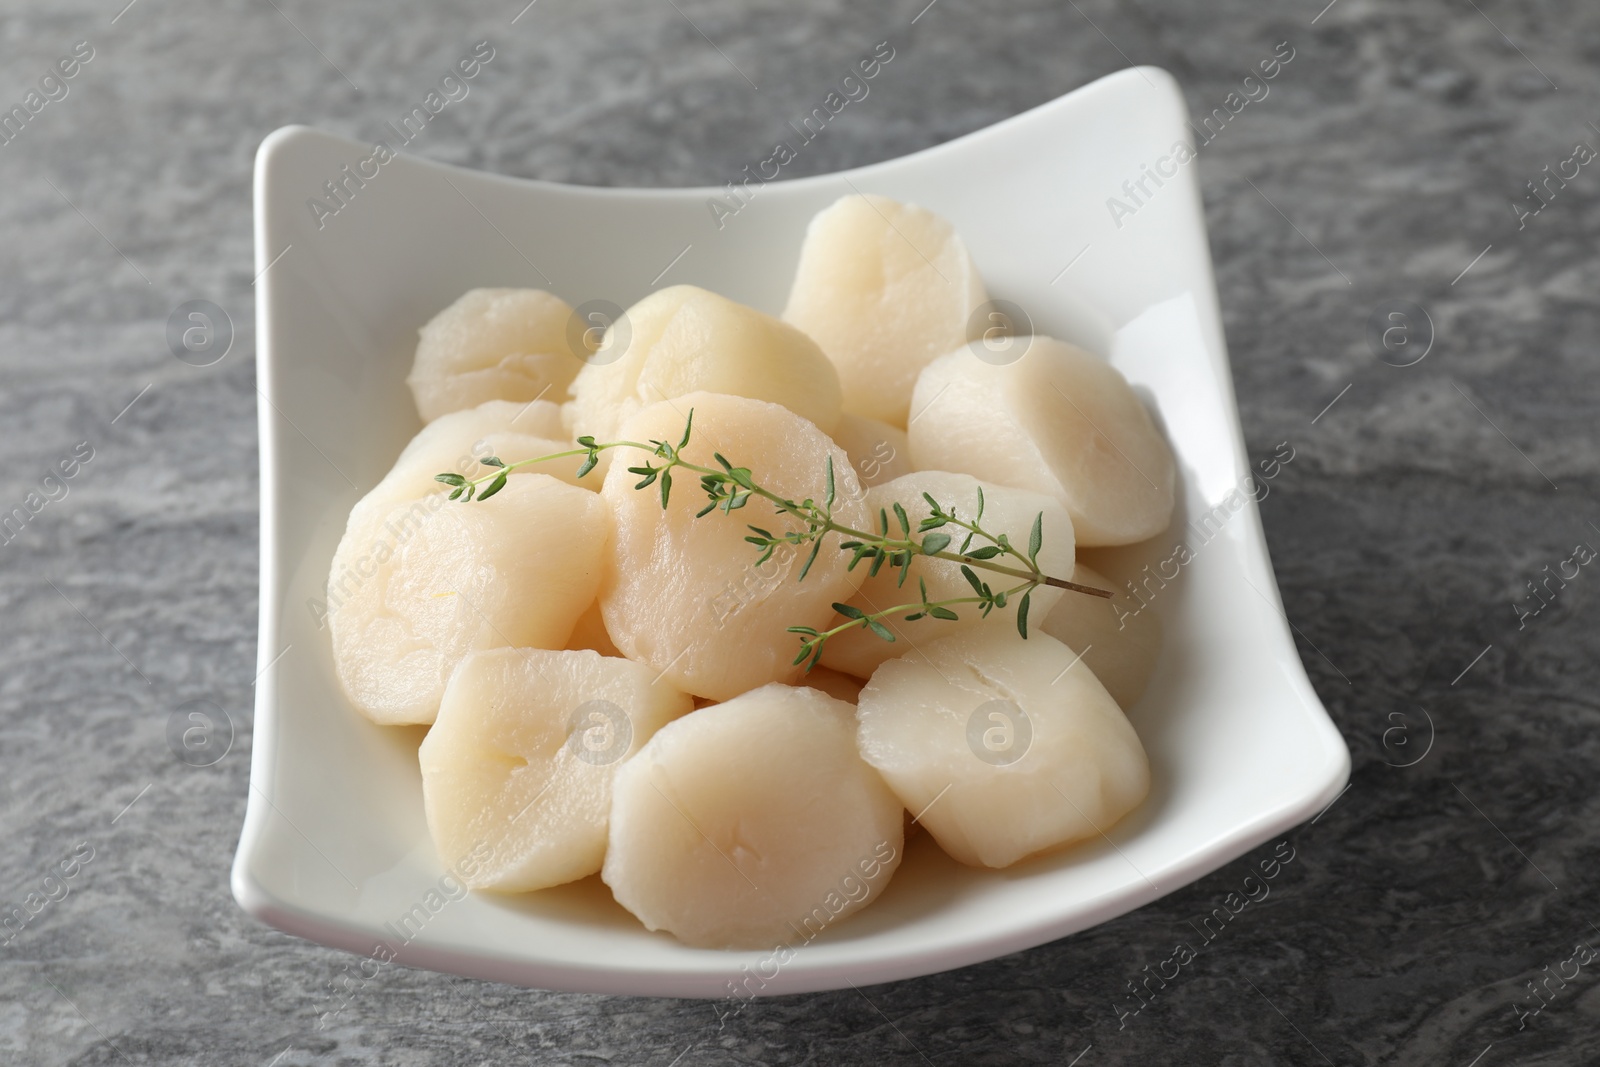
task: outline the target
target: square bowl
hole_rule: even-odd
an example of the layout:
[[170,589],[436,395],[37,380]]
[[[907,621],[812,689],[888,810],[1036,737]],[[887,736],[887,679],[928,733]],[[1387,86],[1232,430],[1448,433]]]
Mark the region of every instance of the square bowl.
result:
[[[723,996],[754,971],[762,994],[803,992],[906,978],[976,962],[1047,942],[1122,914],[1206,874],[1313,814],[1340,791],[1350,755],[1307,680],[1283,614],[1253,495],[1270,475],[1253,473],[1238,424],[1182,98],[1169,74],[1138,67],[1113,74],[1014,119],[907,157],[831,175],[729,189],[601,190],[490,176],[403,156],[376,165],[372,147],[298,126],[277,130],[260,146],[255,169],[259,415],[262,499],[259,659],[250,796],[231,882],[241,907],[276,928],[328,945],[461,975],[555,989],[644,995]],[[809,218],[838,197],[865,191],[919,204],[947,218],[965,241],[992,295],[1024,309],[1037,332],[1072,340],[1110,359],[1156,410],[1178,458],[1178,512],[1167,535],[1116,555],[1124,574],[1140,569],[1167,640],[1147,695],[1128,712],[1152,760],[1151,796],[1102,839],[994,872],[961,867],[920,834],[878,904],[799,949],[770,977],[772,953],[699,950],[643,929],[595,878],[530,895],[455,894],[426,832],[416,751],[423,729],[377,727],[349,708],[336,679],[321,609],[325,577],[351,505],[383,476],[419,424],[405,381],[419,326],[469,287],[522,286],[550,289],[574,306],[601,299],[625,307],[663,284],[693,283],[776,315],[781,310]],[[1191,549],[1177,576],[1169,574],[1176,544]]]

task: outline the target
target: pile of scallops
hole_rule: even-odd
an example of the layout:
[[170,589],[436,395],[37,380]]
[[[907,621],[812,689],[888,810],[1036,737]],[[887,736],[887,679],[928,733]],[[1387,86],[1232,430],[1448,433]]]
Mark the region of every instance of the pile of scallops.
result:
[[[752,525],[777,534],[804,527],[757,496],[739,510],[698,515],[708,500],[685,472],[667,501],[627,469],[660,460],[632,446],[603,450],[591,471],[577,440],[677,443],[694,414],[685,460],[710,467],[719,453],[782,498],[824,500],[830,459],[836,482],[835,522],[869,532],[900,504],[915,529],[933,500],[969,519],[1021,546],[1042,514],[1038,567],[1048,575],[1110,591],[1113,581],[1078,558],[1080,549],[1133,544],[1166,530],[1174,503],[1174,461],[1166,441],[1123,376],[1099,357],[1047,336],[999,337],[983,282],[953,227],[930,211],[877,196],[850,195],[812,219],[781,320],[689,284],[654,291],[600,331],[552,293],[523,289],[472,289],[422,327],[409,382],[424,425],[384,478],[353,507],[328,580],[328,622],[337,674],[352,706],[378,725],[428,724],[419,754],[426,818],[441,861],[479,890],[521,894],[596,875],[641,923],[696,947],[747,948],[804,943],[878,898],[901,862],[907,833],[925,832],[959,863],[996,869],[1103,834],[1145,798],[1150,776],[1144,748],[1123,711],[1141,696],[1160,647],[1159,624],[1129,603],[1041,585],[1032,591],[1028,637],[1019,633],[1014,603],[987,613],[960,604],[955,619],[884,617],[892,642],[860,627],[829,638],[815,667],[797,664],[797,625],[822,632],[852,617],[911,602],[972,595],[959,562],[917,555],[902,586],[896,567],[871,575],[831,533],[802,580],[805,549],[761,556],[745,539]],[[487,499],[452,499],[440,472],[478,480],[504,464],[569,453],[515,469]]]

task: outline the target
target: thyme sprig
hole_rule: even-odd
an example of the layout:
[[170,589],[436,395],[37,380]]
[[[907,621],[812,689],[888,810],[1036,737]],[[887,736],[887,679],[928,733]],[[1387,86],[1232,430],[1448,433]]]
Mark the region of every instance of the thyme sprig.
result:
[[[435,480],[453,487],[450,500],[488,499],[505,487],[510,472],[538,463],[583,455],[576,477],[584,477],[597,466],[601,451],[631,447],[648,453],[650,459],[626,470],[641,477],[634,489],[657,486],[663,509],[669,504],[674,470],[697,474],[707,502],[696,515],[697,519],[718,510],[727,515],[746,506],[753,496],[768,501],[778,513],[797,518],[800,527],[777,534],[752,524],[745,539],[760,551],[756,566],[769,560],[781,546],[810,550],[796,580],[804,580],[830,532],[841,536],[837,548],[851,553],[848,570],[868,561],[870,578],[886,566],[898,570],[897,588],[905,585],[913,559],[924,556],[957,562],[974,595],[929,601],[925,581],[919,577],[920,599],[870,613],[844,602],[831,605],[845,621],[825,631],[798,625],[787,629],[800,637],[801,648],[793,664],[806,663],[807,672],[817,664],[827,640],[853,629],[865,629],[887,642],[897,640],[883,620],[902,614],[907,622],[926,617],[947,620],[960,618],[953,605],[975,605],[982,617],[1015,601],[1018,632],[1026,639],[1032,591],[1042,585],[1108,598],[1112,593],[1051,576],[1042,571],[1036,558],[1043,545],[1043,513],[1034,518],[1026,551],[1017,547],[1006,532],[992,532],[982,525],[985,502],[980,487],[976,512],[969,520],[924,492],[930,515],[913,524],[903,504],[894,501],[892,509],[880,507],[875,530],[860,530],[833,519],[839,493],[831,456],[826,462],[824,497],[797,501],[772,492],[756,482],[753,472],[714,452],[715,467],[696,464],[682,455],[692,436],[693,410],[676,445],[666,440],[598,442],[591,435],[577,438],[578,448],[509,463],[491,455],[478,461],[492,471],[473,480],[453,471],[436,475]],[[1019,579],[1020,583],[998,591],[978,577],[975,568]],[[950,547],[964,533],[959,548]]]

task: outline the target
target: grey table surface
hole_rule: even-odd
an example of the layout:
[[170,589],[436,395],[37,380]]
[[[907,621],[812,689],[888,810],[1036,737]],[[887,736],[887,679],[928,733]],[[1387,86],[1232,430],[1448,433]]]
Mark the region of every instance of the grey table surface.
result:
[[[0,1064],[799,1064],[803,1063],[1564,1064],[1600,1061],[1600,944],[1595,576],[1581,565],[1534,616],[1528,587],[1599,541],[1597,172],[1571,160],[1600,139],[1600,8],[1580,3],[1173,0],[905,0],[879,5],[718,0],[397,2],[36,0],[0,3],[0,103],[9,108],[81,40],[94,56],[0,153],[0,510],[24,504],[59,460],[93,453],[0,553],[0,899],[21,901],[67,863],[66,891],[0,947]],[[1245,434],[1253,455],[1289,439],[1298,450],[1262,509],[1283,596],[1307,670],[1353,751],[1352,786],[1321,818],[1286,835],[1296,856],[1271,889],[1138,1014],[1119,1014],[1128,983],[1171,952],[1271,846],[1127,916],[1061,941],[963,970],[867,989],[764,1000],[725,1020],[706,1002],[553,994],[393,967],[321,1029],[316,1015],[350,958],[262,927],[237,909],[227,879],[246,799],[256,629],[258,537],[250,183],[252,154],[266,132],[293,121],[369,139],[476,41],[489,39],[498,58],[413,148],[421,155],[506,174],[602,185],[717,185],[732,178],[878,40],[895,42],[894,66],[793,165],[806,174],[893,157],[986,126],[1133,62],[1173,71],[1197,114],[1219,107],[1257,61],[1287,40],[1297,59],[1204,150],[1199,166]],[[215,301],[238,328],[231,354],[206,369],[173,358],[164,332],[172,309],[191,298]],[[216,702],[238,727],[232,751],[212,767],[185,766],[165,739],[171,711],[195,698]],[[1426,359],[1397,368],[1369,343],[1369,319],[1399,300],[1427,309],[1408,335]],[[1536,201],[1526,184],[1566,170]]]

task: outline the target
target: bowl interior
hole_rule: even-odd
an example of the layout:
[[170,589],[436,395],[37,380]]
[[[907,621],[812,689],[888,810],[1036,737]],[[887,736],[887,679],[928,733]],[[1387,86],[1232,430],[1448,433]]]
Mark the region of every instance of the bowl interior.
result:
[[[1178,888],[1307,817],[1335,795],[1348,773],[1348,753],[1307,681],[1281,611],[1254,503],[1231,389],[1193,165],[1176,163],[1174,148],[1189,141],[1182,99],[1164,71],[1138,67],[1107,77],[1025,115],[910,157],[834,175],[721,190],[595,190],[500,178],[405,157],[367,165],[374,148],[300,127],[277,131],[262,145],[257,164],[258,347],[263,491],[260,659],[250,801],[232,880],[242,906],[271,924],[311,939],[369,954],[380,946],[406,963],[517,983],[585,991],[716,996],[748,966],[770,974],[769,954],[699,951],[643,930],[595,879],[521,898],[454,893],[425,831],[415,750],[423,731],[374,727],[345,706],[319,615],[327,569],[350,506],[384,474],[419,424],[404,381],[420,324],[474,286],[546,287],[575,305],[599,299],[624,307],[661,285],[694,283],[775,314],[781,310],[809,217],[839,196],[866,191],[917,203],[946,216],[966,241],[993,295],[1022,307],[1038,332],[1074,340],[1110,358],[1153,405],[1179,456],[1180,506],[1171,531],[1150,544],[1116,553],[1115,565],[1172,574],[1172,547],[1187,544],[1193,557],[1151,599],[1166,625],[1166,650],[1148,694],[1130,713],[1153,761],[1152,796],[1104,840],[994,873],[949,862],[923,835],[909,844],[905,865],[877,905],[805,946],[759,986],[760,993],[793,992],[901,978],[994,957],[1090,926]],[[1154,169],[1134,204],[1122,188]]]

